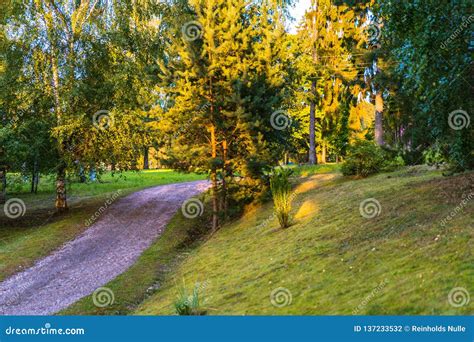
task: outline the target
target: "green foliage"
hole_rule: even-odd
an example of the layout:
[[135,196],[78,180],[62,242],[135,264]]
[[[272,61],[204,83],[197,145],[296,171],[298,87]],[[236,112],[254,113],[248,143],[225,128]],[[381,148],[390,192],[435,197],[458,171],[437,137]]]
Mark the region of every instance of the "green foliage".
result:
[[177,297],[174,303],[175,312],[179,315],[202,315],[206,313],[202,308],[203,295],[199,293],[203,291],[200,283],[196,283],[191,293],[188,292],[186,285],[183,278],[183,282],[178,288]]
[[[292,52],[292,66],[295,70],[294,74],[295,82],[291,86],[294,94],[291,98],[292,112],[300,124],[300,128],[293,133],[295,148],[306,155],[305,162],[308,155],[308,143],[313,135],[320,150],[326,148],[339,157],[345,152],[345,145],[348,140],[348,120],[349,110],[347,100],[351,92],[351,85],[359,72],[357,65],[357,57],[353,56],[351,52],[357,44],[359,40],[355,15],[350,7],[327,0],[322,0],[317,2],[313,2],[301,22],[296,36],[288,38],[290,48]],[[311,128],[311,117],[315,122],[315,133]]]
[[[284,57],[285,33],[279,10],[274,2],[265,1],[260,4],[240,1],[212,0],[207,2],[189,1],[189,8],[179,17],[171,20],[169,58],[161,67],[162,77],[171,77],[173,81],[162,86],[161,90],[169,99],[159,126],[171,142],[165,146],[163,158],[166,164],[177,169],[209,174],[212,182],[213,230],[217,217],[225,219],[231,215],[250,199],[255,197],[265,189],[265,172],[273,166],[280,157],[290,135],[290,130],[276,130],[271,123],[272,113],[284,109],[285,82],[287,61]],[[195,37],[191,36],[187,29],[194,30]]]
[[[472,77],[471,67],[473,62],[472,45],[472,23],[469,16],[472,6],[472,0],[455,0],[447,2],[425,1],[381,1],[378,8],[385,22],[381,31],[385,54],[391,65],[391,78],[397,84],[393,98],[393,115],[389,117],[398,117],[397,127],[403,127],[394,131],[408,150],[418,150],[419,155],[408,156],[411,162],[421,161],[424,149],[428,149],[425,156],[429,162],[438,163],[442,158],[459,170],[473,168],[474,130],[466,124],[472,117],[473,100],[471,87],[468,82]],[[464,114],[457,115],[457,124],[450,115],[458,110],[465,110]],[[447,18],[456,25],[446,30],[442,29],[447,24]],[[442,150],[433,151],[433,144],[444,146]]]
[[406,165],[403,158],[399,155],[398,155],[393,158],[386,158],[383,166],[382,171],[387,172],[394,171]]
[[292,200],[292,190],[289,178],[292,174],[293,170],[286,168],[275,169],[275,170],[270,179],[270,185],[272,193],[273,200],[275,213],[278,219],[281,228],[286,228],[290,226],[290,216]]
[[348,154],[341,168],[342,173],[345,175],[354,175],[364,177],[380,172],[383,167],[384,159],[384,154],[382,149],[373,142],[369,141],[357,140],[349,149]]
[[[69,175],[85,170],[113,167],[118,170],[138,169],[143,150],[154,147],[167,164],[177,169],[213,175],[220,217],[231,217],[239,213],[244,205],[264,192],[267,185],[265,175],[286,152],[292,160],[306,160],[310,135],[315,136],[317,149],[327,151],[329,160],[345,155],[350,135],[349,116],[357,101],[373,102],[376,92],[384,100],[383,126],[385,142],[392,146],[401,146],[400,153],[406,164],[448,162],[458,170],[474,168],[474,132],[472,125],[453,130],[449,115],[457,110],[466,111],[464,121],[471,120],[472,97],[468,86],[472,62],[472,39],[469,27],[469,0],[457,0],[442,4],[426,1],[315,1],[300,23],[297,34],[288,34],[285,29],[288,2],[263,1],[255,2],[217,0],[164,2],[130,1],[29,1],[5,3],[0,17],[0,165],[8,165],[8,171],[33,177],[37,173],[47,174],[66,166]],[[377,153],[360,166],[350,158],[345,165],[345,173],[368,174],[401,165],[400,158],[392,157],[380,167]],[[271,114],[280,110],[289,113],[293,122],[286,130],[276,130],[270,124]],[[366,34],[370,25],[376,26],[382,49],[369,50]],[[106,130],[94,127],[93,118],[98,111],[104,111],[112,122]],[[447,18],[460,25],[455,29],[443,30]],[[316,132],[310,133],[309,106]],[[194,38],[186,29],[193,22]],[[441,148],[433,151],[435,141]],[[235,175],[246,180],[237,182]]]
[[377,146],[373,141],[357,140],[354,144],[349,147],[347,156],[341,168],[342,173],[347,176],[352,175],[364,177],[381,172],[386,172],[393,171],[405,165],[403,158],[398,153],[396,150],[390,150]]
[[[129,1],[117,2],[76,2],[58,1],[54,3],[41,1],[23,1],[21,5],[7,4],[8,21],[1,25],[0,36],[0,132],[0,164],[7,164],[9,172],[20,172],[27,175],[51,172],[66,167],[69,173],[111,165],[118,170],[138,169],[138,161],[145,147],[159,147],[162,137],[156,129],[156,122],[161,111],[157,103],[160,96],[153,88],[160,82],[156,76],[163,49],[160,39],[156,39],[162,23],[153,19],[164,11],[165,4],[147,4]],[[105,128],[95,125],[100,111],[108,123]]]
[[434,165],[438,167],[441,164],[445,163],[446,159],[439,145],[435,145],[435,146],[430,147],[424,151],[423,152],[423,162],[431,166]]

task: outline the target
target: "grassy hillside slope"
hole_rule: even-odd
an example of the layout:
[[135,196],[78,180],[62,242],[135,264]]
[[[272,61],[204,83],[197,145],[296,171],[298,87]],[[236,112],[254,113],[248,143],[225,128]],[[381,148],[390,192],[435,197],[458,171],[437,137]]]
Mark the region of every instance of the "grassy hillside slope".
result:
[[[172,272],[168,272],[159,289],[138,307],[134,314],[174,314],[173,306],[178,290],[177,285],[184,279],[190,291],[196,282],[201,283],[206,300],[204,305],[208,314],[240,315],[245,314],[383,314],[469,314],[474,312],[474,300],[459,308],[449,304],[448,295],[454,287],[463,287],[474,297],[474,196],[474,172],[452,177],[443,177],[440,172],[417,167],[359,180],[348,179],[333,171],[297,179],[294,207],[295,222],[289,229],[281,230],[272,214],[272,204],[253,208],[241,219],[224,227],[210,239],[191,252]],[[370,197],[380,202],[380,214],[373,218],[366,218],[361,215],[359,204]],[[284,294],[278,299],[284,299],[281,308],[271,304],[271,294],[279,291]],[[455,216],[444,225],[442,220],[452,212]]]

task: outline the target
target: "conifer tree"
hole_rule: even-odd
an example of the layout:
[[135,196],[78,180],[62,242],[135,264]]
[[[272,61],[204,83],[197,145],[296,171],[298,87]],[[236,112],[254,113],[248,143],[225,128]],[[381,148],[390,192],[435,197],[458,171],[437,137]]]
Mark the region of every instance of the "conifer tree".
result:
[[172,131],[178,127],[178,134],[173,134],[167,161],[173,166],[190,171],[208,172],[212,183],[212,229],[216,230],[219,225],[219,217],[227,217],[229,194],[236,175],[242,177],[239,191],[246,189],[252,193],[261,190],[265,170],[277,161],[281,150],[275,142],[287,133],[275,130],[271,125],[270,119],[273,112],[279,109],[283,96],[285,70],[280,58],[284,29],[279,18],[281,14],[275,3],[266,1],[258,5],[241,0],[221,0],[199,1],[190,1],[190,15],[180,21],[175,33],[182,33],[173,42],[174,53],[172,61],[164,66],[165,73],[173,74],[174,80],[167,91],[174,93],[172,98],[173,104],[167,113],[162,127],[167,127]]
[[325,155],[326,143],[323,138],[324,131],[328,131],[330,127],[324,128],[335,120],[334,115],[338,112],[341,92],[345,89],[344,82],[350,81],[357,73],[351,53],[351,49],[354,44],[356,30],[354,24],[354,13],[345,5],[335,6],[331,0],[312,0],[310,9],[306,14],[298,33],[302,54],[298,62],[299,69],[302,74],[303,88],[307,94],[306,101],[310,106],[309,121],[309,164],[314,165],[316,161],[316,128],[319,127],[320,147]]

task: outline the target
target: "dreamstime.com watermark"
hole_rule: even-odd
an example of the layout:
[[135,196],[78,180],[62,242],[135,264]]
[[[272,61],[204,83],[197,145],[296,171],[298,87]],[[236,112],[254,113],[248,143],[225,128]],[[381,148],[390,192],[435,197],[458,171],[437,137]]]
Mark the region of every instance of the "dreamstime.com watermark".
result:
[[22,200],[18,198],[12,198],[8,200],[7,200],[5,204],[3,209],[6,216],[11,219],[15,219],[24,216],[26,212],[26,206],[23,200]]
[[92,297],[93,303],[96,307],[103,308],[112,305],[115,301],[115,297],[114,293],[110,288],[104,287],[98,287],[93,293]]
[[[207,281],[202,282],[198,282],[195,284],[194,291],[196,291],[199,295],[199,293],[203,293],[210,284],[210,282],[206,280]],[[193,295],[189,295],[184,302],[184,304],[190,306],[193,301]]]
[[470,123],[470,116],[468,112],[464,110],[460,109],[450,112],[448,118],[448,124],[451,129],[456,130],[461,130],[466,128],[469,127]]
[[380,48],[381,46],[380,40],[381,38],[381,29],[383,25],[381,20],[377,19],[367,26],[366,30],[368,38],[368,44],[370,48]]
[[467,289],[462,287],[455,287],[449,292],[448,297],[448,303],[452,306],[456,308],[458,308],[467,305],[470,301],[470,297],[469,293]]
[[[188,129],[195,118],[195,116],[190,117],[185,123],[181,125],[173,135],[173,139],[176,139],[180,134]],[[210,103],[206,103],[197,111],[199,111],[201,115],[207,113],[210,107]]]
[[355,315],[359,314],[360,311],[366,307],[368,303],[374,299],[377,294],[383,290],[383,289],[388,283],[387,279],[384,279],[379,285],[372,290],[370,294],[366,296],[362,302],[353,310],[352,314]]
[[471,192],[450,212],[450,214],[445,217],[441,222],[441,226],[444,227],[448,221],[452,220],[458,213],[463,211],[469,201],[471,201],[474,196],[474,192]]
[[107,110],[100,110],[93,114],[92,121],[94,127],[100,130],[106,130],[110,128],[114,125],[114,118],[112,114]]
[[[274,210],[273,214],[268,217],[261,223],[255,228],[257,229],[262,229],[264,228],[274,220],[277,218],[277,214]],[[298,196],[299,192],[295,191],[290,194],[289,199],[290,203],[293,203],[296,197]],[[295,203],[296,206],[300,205],[298,204],[300,203]]]
[[288,128],[292,125],[292,119],[288,113],[286,111],[282,110],[277,110],[271,114],[270,121],[271,126],[275,129],[278,130],[284,130]]
[[182,27],[182,34],[185,41],[191,42],[202,38],[203,34],[203,27],[201,23],[197,21],[192,21],[185,23]]
[[94,223],[107,209],[120,195],[122,190],[118,190],[107,199],[104,203],[90,218],[85,221],[85,224],[87,227]]
[[442,43],[440,47],[444,50],[445,49],[456,39],[460,36],[460,34],[474,22],[474,15],[470,15],[469,17],[463,19],[461,23],[457,28],[450,36],[446,41]]
[[382,207],[380,203],[377,199],[373,198],[367,198],[360,203],[359,207],[359,211],[362,217],[366,218],[367,219],[371,219],[376,217],[379,216],[382,210]]
[[28,286],[24,284],[20,284],[20,285],[15,287],[14,292],[12,295],[7,298],[5,302],[1,302],[0,305],[0,315],[3,314],[3,309],[2,311],[1,307],[5,307],[14,306],[20,304],[21,298],[25,295],[25,291],[29,290],[28,289]]
[[31,335],[85,335],[85,328],[53,328],[50,323],[45,323],[44,327],[34,328],[17,328],[9,326],[9,327],[5,329],[5,333],[7,336],[14,335],[12,336]]
[[201,200],[194,198],[192,198],[187,200],[182,204],[181,209],[183,216],[184,216],[189,219],[193,219],[198,217],[202,215],[204,211],[204,205]]
[[270,298],[270,303],[275,307],[280,308],[291,305],[292,301],[292,294],[290,290],[286,288],[282,287],[279,287],[271,291]]

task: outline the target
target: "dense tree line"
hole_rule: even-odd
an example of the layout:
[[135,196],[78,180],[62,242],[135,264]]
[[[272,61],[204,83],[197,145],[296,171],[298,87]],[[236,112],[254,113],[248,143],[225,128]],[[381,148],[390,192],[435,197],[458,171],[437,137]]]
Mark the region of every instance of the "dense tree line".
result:
[[149,148],[159,151],[161,162],[178,170],[208,173],[212,183],[213,230],[230,215],[237,204],[252,200],[266,189],[268,172],[277,164],[290,161],[311,164],[343,160],[350,145],[360,139],[371,141],[403,158],[406,164],[422,163],[432,156],[458,170],[473,168],[473,134],[469,111],[472,106],[472,18],[467,0],[458,0],[447,3],[394,1],[345,1],[313,0],[295,35],[284,30],[291,20],[287,11],[292,1],[195,0],[183,1],[26,0],[2,5],[0,21],[0,185],[5,199],[6,172],[21,173],[30,177],[34,193],[41,174],[56,174],[56,206],[59,212],[67,209],[66,177],[77,176],[83,179],[88,172],[147,168]]

